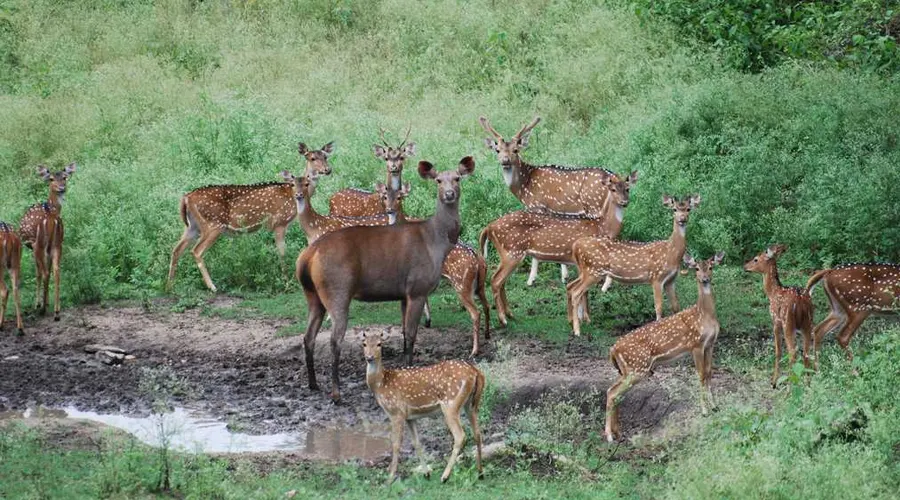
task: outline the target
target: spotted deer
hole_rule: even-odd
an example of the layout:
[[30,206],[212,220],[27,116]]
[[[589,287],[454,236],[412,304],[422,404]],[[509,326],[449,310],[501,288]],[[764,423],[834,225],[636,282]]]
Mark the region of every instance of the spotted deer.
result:
[[2,331],[8,302],[9,291],[5,283],[5,275],[8,270],[10,277],[10,285],[12,289],[14,305],[16,314],[16,328],[19,335],[24,334],[19,291],[19,279],[22,248],[21,239],[12,226],[0,220],[0,331]]
[[645,325],[621,337],[610,350],[610,359],[620,376],[607,392],[605,435],[610,443],[620,436],[617,407],[623,395],[637,383],[651,375],[654,369],[661,364],[675,360],[687,354],[692,354],[701,385],[700,399],[701,411],[705,416],[715,405],[709,385],[712,369],[714,347],[720,328],[716,313],[714,299],[711,289],[712,269],[723,261],[724,253],[720,252],[708,260],[695,261],[690,255],[684,255],[684,262],[690,268],[695,269],[698,292],[697,304],[675,314]]
[[462,158],[457,169],[436,173],[431,162],[419,161],[418,170],[421,177],[435,181],[438,186],[437,206],[433,216],[423,221],[384,226],[356,226],[325,234],[307,247],[297,258],[295,276],[302,284],[308,307],[308,322],[304,340],[306,362],[310,389],[317,389],[314,361],[315,339],[327,311],[333,319],[331,339],[332,359],[332,400],[339,401],[339,368],[341,344],[347,328],[350,303],[353,299],[368,302],[399,301],[403,318],[404,348],[408,364],[412,362],[418,326],[427,297],[437,286],[441,277],[443,263],[458,240],[460,230],[459,207],[461,179],[474,173],[475,163],[471,156]]
[[584,217],[580,215],[571,215],[518,211],[507,214],[488,224],[480,236],[479,245],[487,255],[487,242],[490,241],[497,250],[500,257],[500,265],[490,280],[500,324],[505,325],[512,316],[505,290],[505,282],[525,256],[535,257],[539,260],[573,264],[572,244],[581,237],[606,235],[615,239],[621,230],[624,211],[630,201],[630,189],[637,179],[637,172],[633,172],[627,177],[621,178],[613,174],[604,178],[601,182],[609,194],[604,197],[604,210],[598,218]]
[[900,265],[887,263],[858,263],[844,265],[816,272],[807,283],[807,290],[810,294],[814,287],[821,282],[829,302],[830,310],[828,316],[813,329],[814,352],[817,361],[819,347],[824,336],[833,330],[840,327],[837,340],[851,362],[853,357],[849,344],[853,336],[865,319],[871,315],[900,311]]
[[591,236],[578,239],[572,246],[572,256],[579,270],[579,277],[567,286],[567,314],[576,336],[580,335],[580,324],[587,316],[586,295],[591,286],[604,279],[602,291],[607,291],[613,280],[630,284],[651,284],[654,294],[656,320],[662,319],[663,309],[663,289],[667,295],[673,312],[678,312],[680,308],[674,286],[682,258],[686,250],[685,234],[690,212],[700,204],[700,195],[693,195],[681,200],[665,195],[662,203],[673,211],[673,230],[669,239],[650,242],[621,241],[604,236]]
[[449,477],[465,442],[465,435],[460,417],[463,408],[469,417],[476,446],[476,464],[479,476],[483,475],[481,459],[483,439],[478,423],[478,414],[485,385],[485,375],[472,364],[462,361],[445,361],[431,366],[399,369],[385,369],[382,364],[382,350],[383,334],[369,331],[363,339],[363,352],[367,364],[366,382],[379,404],[391,421],[392,458],[388,473],[388,485],[395,479],[404,432],[404,426],[408,426],[412,434],[414,447],[426,476],[430,476],[430,470],[419,439],[417,420],[441,412],[454,440],[452,452],[441,478],[444,483]]
[[[191,252],[200,271],[205,284],[213,293],[217,290],[206,268],[203,255],[222,234],[241,234],[253,232],[263,227],[274,232],[275,243],[279,258],[283,259],[286,248],[285,235],[290,224],[297,216],[296,204],[291,184],[282,182],[272,182],[246,185],[210,185],[193,190],[182,197],[180,203],[180,215],[185,228],[182,236],[172,251],[166,289],[171,291],[179,258],[192,242],[197,241]],[[331,169],[328,160],[334,150],[333,142],[329,142],[319,150],[310,150],[302,141],[298,146],[298,152],[306,161],[305,176],[309,183],[309,191],[313,192],[320,176],[330,175]]]
[[59,301],[60,289],[60,263],[64,233],[64,226],[61,216],[62,205],[64,201],[69,177],[76,171],[76,163],[71,163],[62,170],[52,173],[44,164],[37,167],[38,174],[49,186],[49,195],[47,201],[33,205],[24,213],[19,225],[19,235],[25,246],[32,249],[35,261],[37,290],[36,295],[36,307],[41,314],[45,314],[48,304],[50,272],[54,275],[54,320],[58,322],[60,307]]
[[[485,139],[486,146],[497,154],[504,182],[513,194],[518,199],[530,210],[544,210],[561,213],[582,215],[597,218],[601,217],[607,193],[602,181],[613,172],[606,169],[594,167],[567,167],[552,165],[537,166],[524,161],[521,154],[528,145],[529,136],[533,128],[541,121],[537,116],[508,140],[493,128],[487,118],[480,116],[479,121],[485,131],[494,137]],[[527,283],[530,287],[536,279],[539,259],[533,256],[531,269]],[[568,274],[566,266],[561,265],[561,280],[565,282]]]
[[796,358],[795,336],[798,331],[802,334],[804,343],[803,350],[804,366],[809,367],[809,352],[812,341],[811,337],[814,309],[809,292],[804,288],[782,286],[777,268],[777,259],[787,248],[783,245],[774,245],[745,263],[743,269],[748,272],[754,272],[763,274],[763,287],[770,304],[769,310],[773,325],[773,333],[775,345],[774,369],[771,384],[774,389],[779,378],[781,353],[780,337],[783,336],[789,353],[789,359],[792,366]]
[[[339,191],[332,196],[329,201],[329,211],[330,215],[359,217],[378,215],[384,212],[382,201],[384,195],[383,191],[378,189],[374,192],[355,188],[347,188]],[[415,155],[415,143],[408,143],[409,129],[403,141],[396,147],[390,146],[384,137],[384,130],[380,130],[380,136],[384,145],[373,144],[373,151],[376,157],[385,161],[386,167],[386,178],[385,183],[387,190],[398,191],[402,190],[402,171],[406,159]]]

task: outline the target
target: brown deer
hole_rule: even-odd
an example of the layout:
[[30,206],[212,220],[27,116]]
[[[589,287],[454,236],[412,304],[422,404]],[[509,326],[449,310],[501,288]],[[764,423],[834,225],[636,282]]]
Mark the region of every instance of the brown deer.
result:
[[9,291],[5,283],[5,273],[9,272],[16,315],[16,322],[17,332],[20,336],[24,334],[19,291],[19,277],[21,261],[21,239],[12,226],[0,220],[0,331],[2,331],[8,302]]
[[505,325],[512,316],[505,291],[505,282],[523,259],[528,255],[542,260],[564,263],[573,263],[572,248],[573,242],[582,237],[605,235],[616,238],[621,230],[624,211],[630,201],[630,188],[637,179],[637,172],[632,172],[628,177],[620,178],[614,174],[603,178],[601,182],[609,193],[604,199],[605,209],[598,218],[524,211],[511,212],[493,221],[481,232],[479,245],[486,256],[488,239],[494,246],[500,255],[500,265],[490,280],[500,324]]
[[572,247],[572,256],[580,272],[579,277],[567,286],[567,314],[573,325],[574,335],[580,335],[580,323],[587,315],[586,294],[590,287],[605,278],[602,292],[607,291],[613,280],[629,284],[646,283],[652,284],[657,321],[662,318],[663,292],[664,288],[673,312],[678,312],[680,308],[674,287],[682,258],[685,253],[685,233],[690,212],[700,204],[700,195],[693,195],[679,201],[665,194],[663,198],[663,205],[674,211],[673,231],[669,239],[651,242],[636,242],[616,240],[605,236],[584,237],[575,241]]
[[[359,217],[378,215],[384,212],[382,203],[383,191],[378,190],[374,192],[355,188],[348,188],[339,191],[332,196],[329,201],[329,211],[330,215]],[[398,191],[402,190],[402,171],[406,159],[415,155],[415,143],[407,143],[409,132],[408,128],[406,138],[396,147],[390,146],[384,137],[384,129],[379,133],[384,146],[377,144],[373,145],[373,150],[376,157],[385,161],[386,167],[386,185],[388,190]]]
[[332,315],[333,323],[331,339],[332,359],[332,399],[339,400],[339,367],[341,343],[346,332],[350,302],[354,299],[362,301],[400,301],[403,320],[404,350],[411,365],[418,326],[427,296],[436,288],[440,280],[444,260],[458,240],[460,229],[459,211],[460,179],[474,172],[475,164],[471,156],[463,157],[456,170],[437,173],[431,163],[424,161],[418,163],[420,177],[437,181],[438,187],[437,207],[433,216],[421,222],[384,226],[356,226],[326,234],[307,247],[297,259],[295,276],[302,283],[308,306],[308,324],[304,339],[305,353],[310,389],[318,389],[314,366],[315,339],[327,310]]
[[722,262],[725,253],[719,252],[712,258],[698,262],[688,255],[684,256],[684,261],[687,266],[696,270],[696,279],[698,287],[698,299],[695,305],[675,314],[645,325],[621,337],[610,350],[610,359],[621,376],[607,391],[606,422],[605,431],[608,441],[612,442],[620,436],[617,407],[622,395],[637,383],[651,375],[656,366],[679,358],[688,353],[692,354],[701,385],[700,401],[702,414],[706,415],[715,405],[709,385],[712,371],[714,345],[720,329],[711,288],[712,268]]
[[748,272],[755,272],[763,274],[763,287],[770,304],[769,311],[772,319],[775,350],[774,370],[771,382],[773,389],[779,379],[781,352],[780,338],[782,334],[789,353],[790,365],[796,360],[795,336],[798,331],[802,334],[804,343],[803,350],[804,366],[809,367],[808,355],[812,342],[811,337],[814,309],[809,292],[803,287],[786,287],[781,284],[777,268],[777,258],[786,251],[786,246],[780,244],[772,246],[744,264],[743,269]]
[[391,421],[392,460],[388,472],[388,485],[395,479],[404,430],[404,425],[408,425],[412,434],[414,447],[421,462],[420,468],[429,476],[430,472],[419,438],[416,420],[441,412],[454,440],[453,450],[441,478],[444,483],[449,477],[465,442],[465,434],[459,416],[464,408],[469,417],[476,446],[476,462],[479,478],[483,475],[481,459],[483,439],[478,423],[478,413],[485,385],[485,378],[482,372],[471,364],[463,361],[445,361],[432,366],[389,370],[382,367],[382,343],[384,339],[382,333],[368,332],[363,339],[363,352],[367,363],[366,380],[378,403],[387,414]]
[[[540,122],[540,118],[536,117],[507,141],[502,135],[493,128],[487,118],[481,116],[479,120],[484,130],[494,137],[485,139],[486,146],[497,154],[504,182],[516,198],[520,200],[529,210],[541,210],[599,218],[602,214],[607,192],[602,181],[613,172],[606,169],[593,167],[565,167],[553,165],[536,166],[523,161],[521,154],[528,144],[529,135],[534,127]],[[536,277],[539,258],[533,257],[531,270],[527,283],[531,287]],[[561,265],[561,278],[564,283],[568,275],[566,265]]]
[[[54,296],[54,320],[59,321],[60,265],[64,235],[64,227],[61,214],[69,177],[76,171],[76,163],[71,163],[62,170],[52,173],[46,166],[40,165],[37,169],[38,174],[49,186],[48,201],[31,206],[24,214],[19,225],[19,236],[25,245],[33,250],[36,269],[36,307],[41,314],[45,314],[48,305],[49,285],[51,270],[54,276],[55,287]],[[49,258],[50,267],[46,264]]]
[[821,280],[831,309],[827,317],[813,329],[813,339],[816,364],[818,359],[818,350],[822,340],[827,333],[840,327],[837,337],[838,343],[845,351],[848,359],[852,361],[853,357],[849,344],[856,331],[866,318],[873,314],[881,314],[900,310],[900,265],[885,263],[870,263],[866,264],[847,264],[835,268],[818,271],[809,280],[806,287],[809,294]]
[[[240,234],[252,232],[264,227],[274,232],[275,243],[279,258],[283,259],[286,247],[285,234],[290,224],[297,216],[296,205],[291,184],[279,182],[245,185],[214,185],[198,188],[184,195],[180,203],[180,214],[185,227],[184,233],[172,251],[166,288],[170,291],[173,285],[178,260],[190,244],[196,240],[192,253],[206,286],[215,293],[216,288],[209,275],[202,256],[222,234]],[[331,169],[328,160],[334,150],[333,142],[329,142],[319,150],[312,151],[302,142],[298,144],[298,153],[306,159],[305,175],[309,182],[309,190],[314,191],[320,175],[330,175]]]

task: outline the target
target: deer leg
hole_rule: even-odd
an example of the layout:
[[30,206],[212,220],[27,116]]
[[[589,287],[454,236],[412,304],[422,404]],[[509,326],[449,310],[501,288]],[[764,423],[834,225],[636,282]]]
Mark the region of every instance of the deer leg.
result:
[[48,251],[47,253],[41,252],[43,255],[42,282],[42,291],[41,314],[45,316],[49,302],[49,290],[51,270],[47,260],[49,257],[53,263]]
[[705,349],[704,358],[704,376],[706,381],[705,386],[706,391],[711,410],[716,411],[717,406],[710,388],[710,383],[712,375],[712,367],[713,361],[714,343],[711,342]]
[[453,437],[454,441],[452,452],[447,465],[441,477],[441,482],[446,482],[449,477],[463,447],[465,442],[465,434],[460,421],[460,407],[456,404],[442,404],[441,408],[444,414],[446,423]]
[[654,280],[651,284],[653,289],[654,299],[654,304],[656,315],[656,321],[662,320],[663,314],[663,296],[662,285],[660,281]]
[[505,290],[505,283],[522,259],[501,253],[501,260],[498,268],[491,280],[491,287],[494,297],[497,309],[498,319],[503,326],[508,325],[508,319],[512,319],[512,315],[509,308]]
[[474,404],[470,400],[464,407],[469,418],[472,431],[476,446],[476,463],[479,479],[483,478],[482,455],[483,438],[481,432],[478,422],[478,405]]
[[849,347],[850,340],[864,320],[870,315],[870,311],[857,311],[848,313],[848,319],[846,323],[838,334],[837,339],[839,344],[847,354],[848,360],[852,362],[853,356],[851,349]]
[[804,365],[806,368],[810,368],[810,364],[809,355],[812,342],[811,337],[811,329],[810,320],[811,319],[807,318],[802,325],[798,330],[801,334],[803,338],[803,355]]
[[797,349],[796,344],[796,329],[794,320],[789,316],[782,325],[782,329],[785,339],[785,344],[787,348],[789,356],[789,362],[792,371],[793,366],[796,361],[796,354]]
[[210,277],[202,257],[205,252],[213,245],[220,235],[222,230],[218,228],[211,228],[208,233],[202,236],[202,237],[194,247],[192,252],[205,284],[212,292],[216,292],[217,290]]
[[407,424],[410,430],[413,440],[414,449],[420,461],[420,466],[416,469],[419,471],[427,478],[429,478],[432,471],[431,467],[428,465],[427,460],[420,442],[417,426],[415,420],[407,420]]
[[613,282],[613,277],[612,279],[611,275],[607,274],[605,277],[604,283],[601,288],[602,293],[606,293],[611,286]]
[[833,309],[825,319],[814,327],[812,334],[813,340],[814,360],[815,369],[818,370],[818,356],[821,344],[822,341],[825,335],[839,326],[846,320],[846,316],[842,313],[838,313],[836,309]]
[[16,311],[17,333],[20,335],[24,334],[23,323],[21,311],[21,306],[19,284],[19,267],[17,266],[9,270],[11,280],[11,284],[13,292],[13,298]]
[[408,344],[408,351],[406,351],[407,360],[407,364],[412,365],[413,361],[415,343],[417,334],[418,326],[423,310],[426,299],[425,297],[409,297],[406,309],[406,326],[405,336],[409,339]]
[[431,327],[431,315],[430,306],[426,298],[425,304],[423,309],[423,313],[425,318],[424,325],[427,329]]
[[54,248],[51,252],[52,271],[54,276],[54,321],[60,321],[60,261],[62,248],[60,241],[60,245]]
[[584,272],[572,283],[578,283],[572,286],[569,300],[574,308],[573,313],[573,332],[575,336],[580,336],[580,324],[585,312],[584,307],[584,297],[590,287],[599,281],[595,276],[589,273]]
[[275,227],[273,230],[276,249],[279,256],[279,264],[281,268],[282,274],[286,274],[286,270],[284,257],[286,252],[286,245],[285,238],[287,226]]
[[332,382],[332,388],[331,395],[332,401],[336,403],[340,401],[339,380],[339,373],[341,346],[345,335],[348,322],[349,303],[336,304],[332,311],[333,322],[331,338],[332,362],[332,372],[331,376]]
[[561,264],[560,267],[561,279],[561,281],[564,285],[567,281],[568,277],[568,268],[566,264]]
[[406,298],[400,299],[401,311],[401,331],[403,339],[403,352],[406,353],[407,349],[407,344],[408,340],[407,333],[407,313],[408,303]]
[[8,300],[9,292],[4,278],[5,272],[5,268],[0,261],[0,331],[2,331],[4,323]]
[[673,314],[680,311],[680,306],[677,295],[675,289],[675,279],[674,277],[664,285],[665,291],[669,301],[671,309]]
[[304,336],[304,346],[305,356],[308,374],[308,385],[311,390],[319,390],[314,367],[315,339],[322,325],[322,320],[326,310],[318,295],[315,292],[304,290],[308,306],[308,322],[306,332]]
[[605,433],[607,438],[607,441],[611,443],[620,437],[620,431],[618,419],[618,404],[621,400],[621,397],[632,387],[635,382],[633,374],[621,375],[617,381],[609,388],[607,392]]
[[458,291],[458,296],[462,304],[469,314],[473,327],[473,345],[471,354],[471,358],[477,355],[479,350],[480,313],[475,303],[474,303],[472,290],[464,290],[466,289]]
[[392,429],[391,435],[392,453],[392,458],[388,473],[388,477],[387,484],[390,485],[395,479],[399,461],[400,449],[402,442],[404,427],[404,420],[403,416],[400,415],[391,417]]
[[533,257],[531,261],[531,267],[528,279],[527,278],[526,285],[530,287],[533,285],[535,281],[538,274],[538,267],[539,263],[538,259]]
[[36,283],[35,304],[35,308],[40,314],[42,309],[41,299],[42,295],[42,279],[44,276],[44,270],[45,262],[42,250],[35,242],[33,254],[35,265],[35,279]]
[[778,378],[780,374],[780,366],[781,351],[780,334],[778,324],[774,322],[773,327],[773,333],[775,346],[774,370],[771,382],[773,388],[775,388],[777,383]]
[[708,381],[706,379],[706,364],[704,348],[702,347],[693,348],[692,353],[700,385],[700,403],[702,415],[706,416],[709,412],[706,399],[706,390]]
[[181,238],[172,251],[169,269],[166,286],[166,291],[169,292],[172,290],[177,264],[181,256],[193,240],[194,241],[199,235],[198,230],[189,222]]
[[479,270],[478,274],[475,280],[474,287],[482,307],[484,320],[484,332],[486,340],[490,340],[490,322],[489,303],[485,293],[484,274],[487,270]]

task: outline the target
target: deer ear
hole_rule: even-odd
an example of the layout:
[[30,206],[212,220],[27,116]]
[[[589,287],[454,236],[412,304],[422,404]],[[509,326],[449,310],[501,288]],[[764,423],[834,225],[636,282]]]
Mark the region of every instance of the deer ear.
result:
[[773,246],[767,248],[765,253],[767,258],[770,259],[776,256],[776,248]]
[[410,192],[411,186],[409,182],[404,182],[399,192],[399,196],[402,198],[407,196]]
[[287,170],[283,170],[280,174],[283,179],[289,182],[290,182],[294,181],[295,177],[295,176],[288,171]]
[[77,166],[75,162],[72,162],[64,168],[64,173],[68,176],[69,176],[75,172]]
[[495,139],[489,138],[485,138],[485,143],[488,149],[489,149],[495,152],[499,152],[499,147],[498,143]]
[[373,148],[373,152],[376,158],[382,159],[386,159],[386,152],[385,148],[380,145],[374,143]]
[[427,161],[423,160],[418,163],[418,170],[419,174],[422,178],[429,179],[435,179],[437,176],[433,164]]
[[630,185],[635,183],[638,178],[638,172],[639,171],[635,170],[630,173],[630,174],[628,178],[628,182]]
[[518,141],[519,146],[522,150],[523,149],[527,148],[528,144],[529,136],[531,132],[529,131],[528,131],[521,136]]
[[697,268],[697,264],[694,258],[690,255],[686,253],[683,257],[683,261],[685,265],[689,268],[695,269]]
[[331,141],[323,146],[321,150],[327,158],[328,157],[334,152],[334,141]]
[[688,201],[690,205],[691,210],[692,209],[696,208],[700,204],[701,200],[701,196],[698,194],[694,194],[689,197]]
[[381,182],[377,182],[375,185],[375,191],[380,194],[385,194],[387,190],[387,188],[385,184]]
[[416,143],[412,142],[407,144],[404,148],[404,156],[406,157],[410,157],[415,156],[416,152]]
[[673,208],[674,210],[675,204],[675,199],[672,197],[668,195],[663,195],[662,200],[663,205],[669,208]]
[[47,181],[51,180],[52,176],[51,172],[49,170],[44,164],[37,166],[36,171],[39,176],[44,180]]
[[305,156],[309,150],[307,146],[302,142],[298,142],[298,152],[300,155]]
[[725,252],[724,251],[720,251],[716,253],[712,259],[712,264],[717,266],[721,264],[723,261],[725,256]]
[[458,168],[458,174],[464,177],[472,174],[475,168],[475,164],[474,160],[472,156],[466,156],[461,159]]

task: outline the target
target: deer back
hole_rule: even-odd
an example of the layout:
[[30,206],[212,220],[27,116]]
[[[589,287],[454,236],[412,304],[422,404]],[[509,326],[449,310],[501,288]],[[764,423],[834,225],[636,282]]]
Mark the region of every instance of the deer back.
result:
[[627,371],[642,373],[649,373],[653,367],[661,363],[675,359],[687,353],[701,345],[701,314],[699,306],[695,305],[669,316],[640,327],[620,338],[611,349],[611,357],[621,374]]
[[[12,226],[4,222],[0,221],[0,268],[17,269],[21,258],[21,239]],[[3,279],[1,275],[0,279]]]
[[645,282],[661,276],[676,273],[679,267],[668,262],[669,244],[668,240],[648,242],[621,241],[602,236],[596,237],[581,238],[573,244],[573,258],[580,269],[595,276],[611,275],[617,279],[625,281]]
[[578,238],[586,236],[595,236],[601,233],[602,223],[601,219],[523,211],[510,212],[490,223],[486,229],[492,242],[499,250],[516,257],[530,255],[546,260],[565,262],[572,262],[571,253],[572,245]]
[[274,182],[248,185],[215,185],[195,189],[184,196],[183,203],[188,213],[202,224],[215,225],[227,231],[252,231],[264,226],[270,229],[287,225],[296,217],[296,204],[293,197],[292,187],[289,183]]
[[31,205],[20,220],[19,231],[20,238],[29,248],[49,250],[56,239],[61,239],[62,221],[60,214],[60,207],[46,202]]
[[390,219],[388,215],[382,213],[375,215],[367,216],[349,217],[330,215],[318,215],[311,207],[307,206],[306,211],[310,214],[301,214],[300,221],[301,226],[307,236],[308,243],[313,243],[326,234],[347,228],[359,226],[386,226],[390,224]]
[[534,209],[545,209],[555,212],[577,214],[593,217],[601,217],[608,193],[603,181],[613,173],[608,170],[599,168],[577,168],[553,166],[532,166],[523,162],[519,173],[520,182],[510,185],[511,192],[527,207]]
[[450,280],[457,292],[461,292],[475,281],[480,268],[486,267],[485,261],[472,247],[460,242],[458,242],[450,251],[443,263],[441,275]]
[[425,367],[418,367],[389,370],[385,369],[381,387],[375,390],[380,406],[390,406],[401,404],[420,411],[411,413],[428,413],[440,406],[453,404],[457,400],[462,392],[466,393],[466,400],[475,392],[477,378],[482,374],[476,367],[463,361],[451,360]]
[[875,312],[900,310],[900,265],[894,264],[850,264],[832,269],[824,276],[826,293],[833,295],[840,300],[853,311],[868,311]]
[[377,215],[384,212],[384,208],[380,196],[374,192],[356,188],[347,188],[339,191],[332,196],[329,200],[329,212],[331,215],[356,217]]

